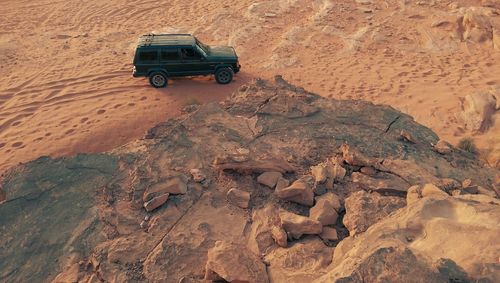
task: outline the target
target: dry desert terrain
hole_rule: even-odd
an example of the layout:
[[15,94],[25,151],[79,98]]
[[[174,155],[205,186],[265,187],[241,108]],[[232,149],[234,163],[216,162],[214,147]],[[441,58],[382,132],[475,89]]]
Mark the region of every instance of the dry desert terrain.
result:
[[[145,282],[190,283],[227,282],[339,282],[500,282],[500,2],[496,0],[374,0],[178,1],[94,1],[3,1],[0,10],[0,239],[0,282]],[[132,60],[138,36],[148,33],[192,33],[209,45],[234,45],[243,69],[229,85],[218,85],[211,76],[171,79],[167,88],[154,89],[145,78],[132,78]]]

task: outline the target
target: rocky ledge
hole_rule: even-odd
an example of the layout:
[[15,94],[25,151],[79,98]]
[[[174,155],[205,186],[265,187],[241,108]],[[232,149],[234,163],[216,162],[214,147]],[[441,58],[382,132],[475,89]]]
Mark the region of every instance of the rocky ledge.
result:
[[128,144],[109,153],[81,155],[59,159],[42,158],[12,169],[4,176],[0,186],[3,200],[0,206],[0,282],[207,282],[216,281],[239,282],[462,282],[470,281],[500,282],[500,212],[498,171],[482,164],[472,154],[450,146],[429,129],[418,124],[409,116],[388,107],[361,101],[342,101],[326,99],[289,84],[277,76],[274,83],[260,80],[242,87],[223,103],[188,107],[184,115],[159,125],[149,131],[144,139]]

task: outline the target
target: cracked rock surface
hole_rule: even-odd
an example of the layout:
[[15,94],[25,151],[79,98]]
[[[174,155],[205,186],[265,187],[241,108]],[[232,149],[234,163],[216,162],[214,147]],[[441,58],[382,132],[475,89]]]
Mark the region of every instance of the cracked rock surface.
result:
[[[485,166],[472,155],[452,147],[443,154],[433,148],[440,138],[429,129],[414,122],[412,118],[389,107],[361,101],[342,101],[323,98],[276,77],[274,82],[259,80],[242,87],[223,103],[202,105],[190,112],[153,127],[143,139],[104,154],[90,154],[58,159],[42,158],[11,169],[4,177],[0,186],[5,193],[5,199],[0,205],[0,253],[0,281],[13,282],[67,281],[80,282],[202,282],[206,280],[246,280],[265,278],[272,282],[336,281],[355,282],[382,280],[395,271],[402,282],[418,273],[431,281],[452,280],[449,274],[461,274],[471,279],[487,278],[495,282],[499,264],[498,216],[496,170]],[[279,215],[295,215],[309,219],[311,207],[324,193],[338,195],[338,203],[321,208],[339,216],[305,235],[286,233]],[[398,199],[390,214],[382,213],[352,237],[344,225],[346,217],[347,197],[359,191],[366,191],[363,202],[376,210],[385,200]],[[489,194],[443,196],[439,199],[423,195],[405,206],[407,190],[414,185],[434,184],[438,187],[446,180],[454,180],[460,185],[466,178],[471,185],[483,187]],[[299,180],[308,179],[316,197],[306,204],[281,198],[276,192]],[[343,175],[320,184],[311,174],[311,166],[333,163]],[[233,187],[249,193],[248,208],[242,208],[227,201],[227,194]],[[228,269],[214,258],[232,258],[223,252],[227,250],[239,250],[238,258],[251,259],[246,263],[236,262]],[[144,207],[144,201],[168,194],[167,199],[149,212]],[[376,266],[389,266],[395,262],[416,262],[412,271],[401,266],[392,270],[381,269]],[[453,246],[468,242],[472,237],[475,246],[457,253]],[[280,172],[269,182],[257,179],[265,172]],[[230,244],[230,249],[215,248],[218,241]],[[410,134],[412,141],[401,139],[401,131]],[[449,247],[437,256],[434,252],[440,246]],[[489,250],[472,257],[474,250]],[[181,186],[168,183],[178,179]],[[425,233],[433,237],[421,237]]]

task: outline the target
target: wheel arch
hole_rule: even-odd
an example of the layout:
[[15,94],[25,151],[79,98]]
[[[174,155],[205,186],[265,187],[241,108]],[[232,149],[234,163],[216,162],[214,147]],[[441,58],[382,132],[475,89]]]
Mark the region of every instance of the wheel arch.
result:
[[215,71],[216,73],[219,69],[223,68],[227,68],[231,69],[231,72],[232,70],[234,74],[234,72],[233,67],[229,64],[225,63],[221,63],[217,65],[216,64]]
[[148,70],[147,76],[150,77],[152,73],[159,72],[165,74],[166,77],[169,77],[168,73],[165,69],[159,68],[155,68]]

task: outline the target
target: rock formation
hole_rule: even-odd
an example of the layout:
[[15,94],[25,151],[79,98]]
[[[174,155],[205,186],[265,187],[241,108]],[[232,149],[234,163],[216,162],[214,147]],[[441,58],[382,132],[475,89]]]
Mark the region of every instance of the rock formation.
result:
[[246,282],[372,282],[387,281],[406,282],[419,278],[427,282],[487,279],[498,282],[499,227],[498,171],[484,165],[471,154],[447,145],[443,148],[437,135],[408,116],[389,107],[361,101],[343,101],[323,98],[276,77],[274,82],[259,80],[242,87],[223,103],[197,106],[188,113],[153,127],[143,139],[123,146],[111,152],[55,159],[45,157],[13,168],[4,176],[0,186],[5,193],[5,199],[0,205],[0,281],[13,282],[65,281],[80,282],[200,282],[204,280]]

